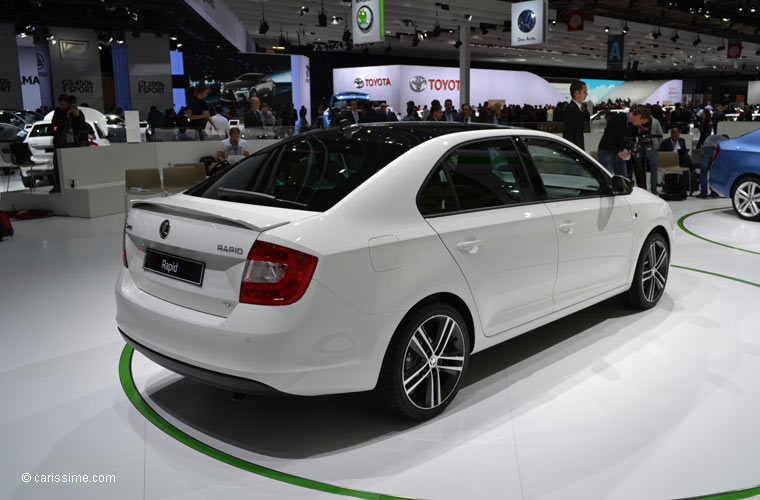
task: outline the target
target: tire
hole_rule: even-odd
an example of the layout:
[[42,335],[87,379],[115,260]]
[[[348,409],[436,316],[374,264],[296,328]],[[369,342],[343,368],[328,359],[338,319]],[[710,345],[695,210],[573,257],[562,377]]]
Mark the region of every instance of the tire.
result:
[[439,303],[425,306],[405,318],[396,330],[385,357],[375,392],[375,396],[388,411],[404,418],[415,420],[426,420],[441,414],[455,397],[465,376],[469,360],[470,349],[467,325],[462,316],[455,308],[447,304]]
[[654,307],[663,295],[667,280],[669,268],[669,247],[665,237],[655,231],[647,237],[641,251],[637,264],[632,285],[630,289],[622,295],[624,301],[629,305],[636,308],[645,310]]
[[753,221],[760,221],[760,177],[754,176],[748,176],[739,180],[732,191],[732,201],[734,210],[741,219]]

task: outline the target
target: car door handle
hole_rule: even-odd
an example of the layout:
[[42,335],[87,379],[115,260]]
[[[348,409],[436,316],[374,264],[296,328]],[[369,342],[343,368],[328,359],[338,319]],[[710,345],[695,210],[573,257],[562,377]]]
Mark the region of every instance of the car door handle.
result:
[[457,243],[457,248],[461,251],[466,252],[474,255],[482,244],[481,240],[468,240]]
[[569,222],[570,223],[565,223],[559,224],[558,229],[562,232],[569,234],[573,234],[575,227],[576,229],[576,225],[575,223]]

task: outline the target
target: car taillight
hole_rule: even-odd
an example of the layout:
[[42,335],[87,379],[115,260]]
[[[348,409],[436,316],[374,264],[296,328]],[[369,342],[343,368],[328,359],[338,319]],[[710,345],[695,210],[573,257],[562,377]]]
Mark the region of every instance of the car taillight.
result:
[[712,162],[714,162],[718,155],[720,151],[720,147],[718,144],[715,149],[714,156],[713,154]]
[[240,294],[240,302],[244,303],[264,305],[284,305],[291,304],[299,300],[305,293],[311,280],[318,261],[317,257],[285,247],[262,241],[256,241],[249,253],[242,280]]
[[126,252],[126,246],[125,242],[126,238],[126,221],[124,226],[123,233],[123,263],[125,268],[128,268],[128,262]]
[[89,145],[92,146],[100,146],[97,143],[92,140],[89,140]]

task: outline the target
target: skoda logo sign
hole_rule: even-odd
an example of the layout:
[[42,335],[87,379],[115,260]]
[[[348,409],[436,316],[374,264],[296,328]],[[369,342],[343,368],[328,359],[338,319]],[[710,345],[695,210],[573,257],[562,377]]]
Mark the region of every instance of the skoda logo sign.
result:
[[533,30],[536,24],[536,14],[532,11],[526,9],[519,14],[518,19],[518,27],[522,32],[527,33]]
[[370,31],[372,27],[373,23],[374,17],[373,11],[367,6],[363,6],[358,9],[356,19],[357,25],[361,32],[366,33]]
[[164,239],[168,236],[170,229],[170,224],[169,220],[164,220],[161,224],[159,230],[159,234],[162,239]]
[[358,89],[359,89],[363,88],[365,84],[364,80],[360,77],[356,77],[354,81],[354,87]]
[[417,76],[413,76],[410,80],[409,84],[412,91],[417,92],[421,92],[426,89],[428,84],[426,78],[422,76],[418,75]]

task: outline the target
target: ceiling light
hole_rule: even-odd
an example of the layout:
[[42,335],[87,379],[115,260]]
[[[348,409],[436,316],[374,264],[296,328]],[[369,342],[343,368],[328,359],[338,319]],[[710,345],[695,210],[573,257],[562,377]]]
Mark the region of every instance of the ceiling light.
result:
[[695,47],[701,43],[701,38],[698,36],[693,42],[693,46],[695,46]]
[[[460,41],[458,38],[454,44],[454,46],[457,50],[462,44],[461,39]],[[757,51],[760,52],[760,50]]]
[[[464,16],[463,16],[466,21],[471,21],[472,19],[472,15],[470,14],[464,14]],[[753,11],[754,13],[754,10]]]
[[605,26],[604,29],[605,32],[608,33],[609,33],[610,29],[609,26]]
[[629,28],[627,24],[627,22],[623,28],[622,27],[622,32],[623,34],[627,34],[629,32]]
[[721,19],[725,22],[729,22],[730,19],[726,17],[724,17]]
[[332,16],[331,23],[333,25],[339,25],[342,20],[342,18],[336,16]]
[[756,8],[754,7],[753,6],[750,10],[751,13],[755,13],[756,12]]
[[302,5],[300,8],[300,14],[302,17],[305,13],[309,13],[310,12],[310,8]]
[[675,33],[670,39],[673,43],[677,43],[678,39],[680,38],[677,31]]
[[557,24],[557,20],[555,19],[553,19],[550,21],[552,25],[556,25]]

